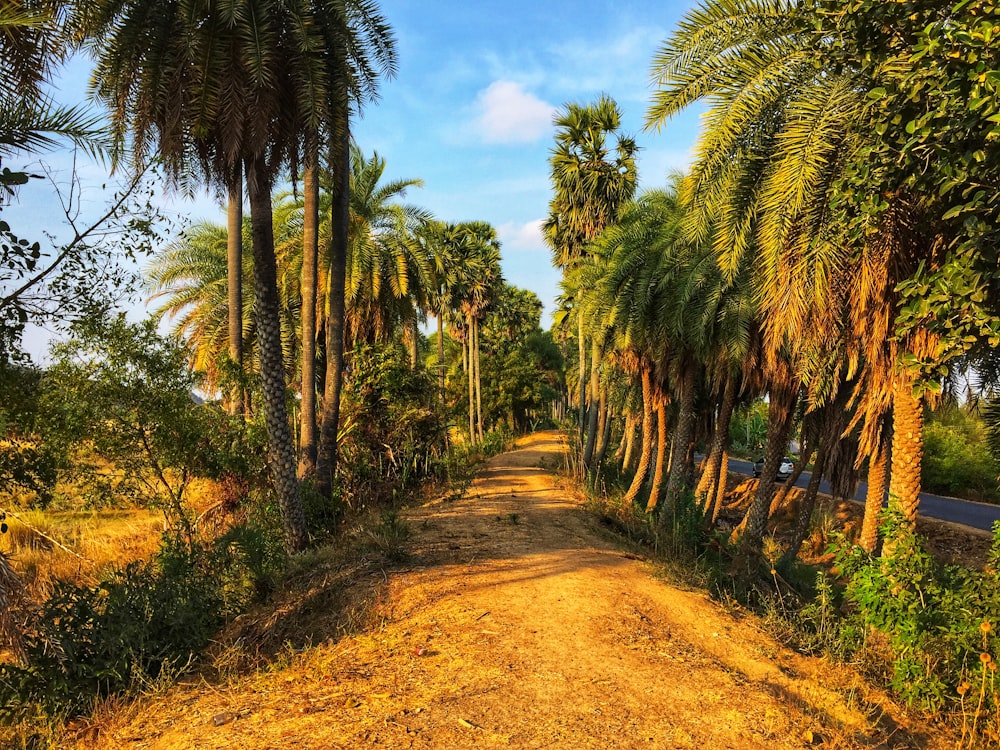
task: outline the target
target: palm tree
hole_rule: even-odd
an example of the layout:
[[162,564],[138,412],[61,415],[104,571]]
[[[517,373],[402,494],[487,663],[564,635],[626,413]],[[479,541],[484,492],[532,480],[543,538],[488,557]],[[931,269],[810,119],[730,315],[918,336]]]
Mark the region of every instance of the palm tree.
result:
[[346,3],[328,1],[324,4],[331,11],[325,19],[326,48],[333,51],[330,74],[333,113],[328,133],[329,149],[329,167],[335,178],[332,187],[330,264],[324,304],[328,318],[326,329],[326,365],[325,387],[316,470],[317,488],[324,497],[330,496],[337,463],[337,445],[344,360],[344,300],[348,255],[348,228],[350,220],[350,122],[353,104],[355,114],[360,114],[364,103],[377,100],[379,77],[394,77],[396,69],[395,41],[390,27],[373,0],[351,0]]
[[431,216],[423,209],[399,202],[409,189],[424,185],[420,179],[398,179],[383,183],[386,161],[376,153],[367,159],[359,148],[352,147],[349,255],[345,291],[346,340],[352,344],[384,342],[390,339],[399,328],[416,321],[424,296],[421,280],[426,276],[425,260],[420,253],[414,252],[413,235]]
[[470,443],[474,444],[484,438],[481,402],[481,384],[479,368],[479,330],[482,319],[503,282],[500,266],[500,245],[494,228],[486,222],[472,221],[445,226],[442,238],[454,267],[453,285],[449,295],[461,311],[461,323],[464,330],[466,372],[469,390]]
[[[584,106],[570,102],[556,118],[556,144],[550,159],[554,195],[550,203],[550,212],[544,226],[545,237],[553,252],[556,265],[564,269],[571,268],[585,256],[587,245],[596,238],[602,229],[615,221],[622,206],[633,196],[637,181],[635,162],[637,147],[635,140],[620,133],[621,115],[617,105],[610,97],[602,96],[596,103]],[[578,316],[580,431],[583,436],[585,415],[586,351],[582,316]],[[595,406],[587,441],[592,451],[596,429],[596,391],[590,397]],[[592,386],[594,390],[598,365],[595,361],[592,365]]]
[[[869,134],[860,127],[868,90],[874,84],[851,65],[825,68],[814,63],[831,39],[814,35],[812,20],[793,0],[717,0],[690,12],[654,59],[654,74],[661,85],[647,118],[647,127],[661,127],[668,117],[699,98],[710,102],[686,199],[691,207],[688,230],[693,236],[713,239],[723,271],[732,279],[749,264],[762,322],[764,364],[778,377],[771,384],[773,406],[792,404],[795,379],[804,381],[812,408],[832,399],[838,357],[829,355],[829,342],[836,342],[849,365],[848,378],[858,371],[859,419],[864,419],[862,453],[874,455],[882,421],[890,403],[909,417],[911,443],[894,445],[900,503],[907,514],[915,514],[919,472],[919,399],[914,400],[912,379],[902,354],[933,349],[920,330],[897,346],[892,323],[898,300],[894,287],[916,270],[915,259],[931,257],[934,251],[902,220],[915,206],[899,195],[900,211],[886,213],[862,240],[847,235],[844,213],[832,209],[838,182],[859,159]],[[762,481],[741,546],[751,551],[759,546],[771,489]],[[773,437],[780,440],[789,416],[784,408],[774,409]],[[768,445],[777,461],[784,447]]]
[[271,190],[278,171],[296,156],[304,135],[329,120],[330,92],[325,84],[332,56],[320,54],[325,44],[314,25],[291,22],[293,17],[315,18],[308,5],[266,3],[204,8],[201,13],[186,15],[179,9],[155,3],[126,4],[120,0],[103,0],[81,10],[81,25],[99,59],[92,84],[95,95],[109,105],[118,142],[124,144],[126,131],[131,131],[135,160],[141,163],[154,148],[175,177],[187,177],[198,168],[209,181],[232,190],[237,164],[243,169],[251,212],[254,281],[260,372],[268,437],[269,461],[285,526],[285,546],[294,552],[306,545],[307,533],[295,472],[293,447],[286,412],[279,301],[272,221]]
[[[43,85],[50,77],[54,65],[63,59],[69,46],[69,33],[60,21],[61,11],[58,3],[36,3],[12,0],[0,6],[0,162],[14,151],[38,151],[54,147],[60,138],[67,138],[90,154],[102,152],[108,145],[105,134],[100,128],[100,118],[80,108],[55,107],[44,92]],[[0,187],[11,189],[28,178],[24,173],[5,172],[0,179]],[[8,196],[0,195],[0,202]]]
[[440,401],[444,405],[445,395],[444,317],[456,307],[454,295],[455,277],[455,267],[451,246],[446,240],[447,225],[438,221],[428,221],[414,234],[414,242],[424,259],[426,304],[428,311],[436,318],[437,332],[437,363]]
[[[223,360],[232,340],[230,333],[231,316],[229,310],[231,285],[229,267],[230,232],[226,227],[204,222],[188,228],[180,239],[170,244],[152,260],[145,271],[146,283],[151,292],[150,301],[161,300],[160,305],[152,311],[154,316],[175,319],[173,331],[187,341],[191,351],[190,367],[206,374],[205,386],[212,391],[219,388],[224,378]],[[239,318],[240,334],[252,331],[253,306],[251,298],[245,301],[241,296],[242,307]],[[243,281],[252,279],[252,266],[245,260],[241,274]],[[228,394],[231,400],[242,397],[242,386]]]
[[681,213],[675,190],[647,191],[636,200],[622,207],[618,222],[608,226],[592,245],[593,251],[589,266],[599,269],[595,279],[580,279],[589,291],[586,296],[607,305],[603,322],[613,340],[611,345],[619,354],[618,359],[625,370],[640,380],[643,400],[642,445],[638,469],[625,496],[627,503],[636,501],[651,463],[654,410],[658,415],[658,450],[657,471],[647,508],[654,509],[661,489],[666,455],[666,404],[668,397],[663,376],[670,351],[664,300],[671,294],[665,280],[673,278],[674,250]]

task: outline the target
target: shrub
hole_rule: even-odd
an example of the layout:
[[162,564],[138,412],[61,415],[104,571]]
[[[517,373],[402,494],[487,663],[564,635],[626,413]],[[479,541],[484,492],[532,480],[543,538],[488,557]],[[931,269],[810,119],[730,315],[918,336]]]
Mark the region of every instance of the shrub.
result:
[[424,479],[443,472],[445,424],[434,407],[437,397],[434,381],[425,371],[411,369],[405,352],[399,347],[388,346],[384,348],[357,347],[352,355],[350,377],[345,379],[344,416],[341,437],[340,477],[344,500],[356,508],[364,503],[375,504],[390,501],[397,495]]
[[[861,628],[877,631],[888,643],[891,659],[891,685],[908,702],[928,712],[960,708],[968,720],[966,698],[973,685],[976,691],[973,722],[983,731],[997,729],[996,707],[1000,704],[1000,687],[995,681],[996,661],[1000,654],[995,629],[1000,623],[1000,527],[996,527],[988,564],[982,572],[937,563],[923,547],[920,540],[896,514],[889,513],[883,528],[890,549],[886,557],[873,558],[856,547],[841,546],[837,554],[837,566],[847,578],[846,599],[855,606],[851,619]],[[979,713],[985,705],[991,717]]]
[[110,574],[95,587],[60,582],[35,614],[24,637],[24,663],[0,665],[0,717],[9,722],[64,719],[89,712],[97,698],[128,692],[187,668],[224,622],[266,591],[284,561],[279,544],[251,528],[236,527],[207,547],[166,537],[157,556],[151,561],[133,563]]

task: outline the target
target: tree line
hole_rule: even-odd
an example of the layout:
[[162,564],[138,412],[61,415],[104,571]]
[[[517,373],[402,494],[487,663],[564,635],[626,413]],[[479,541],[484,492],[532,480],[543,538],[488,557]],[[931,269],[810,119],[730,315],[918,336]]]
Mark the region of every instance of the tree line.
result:
[[[801,426],[800,466],[814,465],[787,558],[793,560],[806,533],[821,478],[829,477],[840,495],[867,470],[868,494],[860,545],[874,552],[884,497],[911,530],[918,515],[924,415],[954,370],[976,371],[986,391],[995,380],[992,351],[1000,341],[996,219],[1000,64],[993,43],[997,9],[982,3],[791,0],[711,0],[689,11],[656,53],[650,70],[655,86],[645,128],[669,134],[670,118],[698,101],[707,106],[691,168],[664,187],[636,194],[635,141],[621,131],[620,112],[611,98],[563,107],[550,160],[553,194],[545,233],[563,277],[563,314],[576,332],[578,375],[572,391],[579,405],[580,463],[591,478],[599,474],[608,444],[619,443],[619,461],[633,472],[624,498],[668,518],[684,492],[693,492],[708,525],[717,517],[727,473],[730,419],[737,404],[767,396],[767,436],[761,480],[738,533],[737,568],[755,567],[775,502],[775,475],[796,422]],[[700,478],[694,468],[694,444],[706,448]]]

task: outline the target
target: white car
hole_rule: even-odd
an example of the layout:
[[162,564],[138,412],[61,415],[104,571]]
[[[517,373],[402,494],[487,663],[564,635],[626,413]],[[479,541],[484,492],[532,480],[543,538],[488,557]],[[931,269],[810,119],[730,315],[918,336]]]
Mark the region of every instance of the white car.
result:
[[[776,473],[776,480],[780,482],[786,481],[794,471],[794,463],[791,458],[786,456],[781,459],[779,467]],[[753,464],[753,476],[758,479],[762,474],[765,458],[761,457]]]

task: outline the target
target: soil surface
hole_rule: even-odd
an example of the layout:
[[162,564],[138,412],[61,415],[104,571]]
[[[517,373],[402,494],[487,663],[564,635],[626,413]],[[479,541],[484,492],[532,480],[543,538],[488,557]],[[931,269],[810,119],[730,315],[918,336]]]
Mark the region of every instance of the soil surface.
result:
[[203,681],[175,687],[159,700],[136,705],[125,719],[79,741],[91,747],[194,748],[761,748],[944,748],[952,745],[929,733],[848,668],[791,652],[767,635],[754,618],[727,610],[701,593],[682,590],[660,579],[655,568],[614,540],[561,483],[556,470],[564,447],[560,433],[545,431],[520,440],[515,450],[492,459],[462,498],[434,501],[405,513],[411,532],[406,561],[380,579],[378,615],[363,632],[289,655],[283,664],[218,685]]

